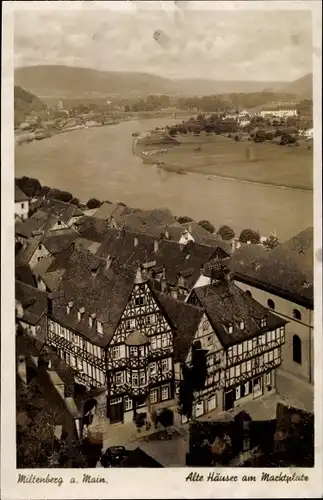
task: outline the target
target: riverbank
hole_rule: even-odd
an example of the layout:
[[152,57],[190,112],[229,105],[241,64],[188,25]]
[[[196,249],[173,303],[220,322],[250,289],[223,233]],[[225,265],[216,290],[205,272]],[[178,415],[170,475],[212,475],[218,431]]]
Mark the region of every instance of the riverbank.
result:
[[137,139],[133,151],[146,164],[154,165],[165,171],[180,174],[188,173],[201,175],[211,178],[218,178],[248,183],[265,185],[279,188],[306,191],[313,191],[313,158],[312,147],[308,148],[309,144],[306,140],[298,146],[281,146],[271,143],[264,143],[258,144],[245,140],[237,142],[232,139],[222,135],[209,135],[202,133],[198,137],[190,133],[183,137],[176,136],[177,145],[171,145],[156,147],[156,136],[154,136],[154,144],[150,144],[146,136],[144,142],[141,137]]
[[71,193],[82,201],[92,197],[102,200],[121,201],[130,206],[148,210],[158,207],[168,207],[175,215],[188,216],[195,220],[207,219],[217,228],[224,224],[231,226],[237,234],[246,227],[257,230],[262,234],[276,233],[282,242],[307,227],[313,225],[313,192],[277,188],[263,184],[255,184],[229,180],[203,175],[191,174],[181,175],[143,164],[142,158],[132,152],[133,135],[139,132],[140,136],[157,127],[162,128],[176,122],[166,117],[162,119],[136,120],[125,121],[113,126],[77,130],[70,134],[59,134],[46,141],[35,141],[23,147],[15,147],[15,177],[27,176],[39,179],[42,185],[54,187]]

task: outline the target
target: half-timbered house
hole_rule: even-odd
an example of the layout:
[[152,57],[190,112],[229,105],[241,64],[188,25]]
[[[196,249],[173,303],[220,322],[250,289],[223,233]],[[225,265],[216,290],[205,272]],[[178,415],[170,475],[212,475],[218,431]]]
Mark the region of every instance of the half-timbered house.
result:
[[[275,372],[282,362],[282,349],[285,339],[285,320],[274,315],[229,280],[228,276],[224,277],[219,275],[218,279],[214,279],[212,284],[197,288],[192,291],[188,299],[188,303],[202,307],[205,311],[192,344],[198,343],[198,347],[207,351],[206,355],[207,373],[204,389],[195,394],[193,417],[197,417],[215,408],[222,410],[228,410],[248,399],[253,399],[275,389]],[[191,364],[191,354],[189,352],[186,363]]]
[[173,399],[174,376],[173,359],[173,328],[163,312],[152,286],[149,282],[144,268],[132,268],[120,266],[109,258],[103,259],[87,252],[76,249],[70,257],[66,271],[61,279],[59,290],[53,298],[49,314],[48,334],[47,342],[56,348],[60,356],[77,371],[76,382],[89,387],[104,387],[106,391],[106,415],[111,423],[132,421],[137,412],[148,413],[152,406],[170,404]]

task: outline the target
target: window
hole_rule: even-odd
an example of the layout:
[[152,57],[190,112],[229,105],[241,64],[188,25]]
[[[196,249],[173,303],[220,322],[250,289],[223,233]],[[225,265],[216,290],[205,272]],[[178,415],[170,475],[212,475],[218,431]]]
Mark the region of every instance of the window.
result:
[[248,340],[247,343],[247,350],[250,354],[252,350],[252,340]]
[[208,336],[207,341],[207,345],[209,345],[209,346],[213,344],[213,337],[212,336]]
[[158,398],[157,390],[155,389],[150,392],[150,403],[153,404],[157,402]]
[[72,342],[77,345],[78,345],[78,336],[75,334],[73,334],[72,337]]
[[240,399],[241,397],[241,389],[239,385],[237,388],[236,386],[235,394],[236,400]]
[[57,222],[58,225],[61,225],[61,221],[59,219]]
[[169,387],[167,386],[161,388],[161,397],[162,401],[167,400],[169,397]]
[[103,326],[101,322],[99,321],[97,321],[97,332],[101,335],[103,335]]
[[128,411],[132,409],[132,399],[131,399],[127,396],[125,396],[124,401],[125,411]]
[[139,296],[141,297],[136,297],[135,300],[135,305],[137,306],[142,305],[146,302],[144,301],[145,297],[143,296]]
[[41,250],[42,250],[42,244],[39,244],[38,249]]
[[298,309],[294,309],[293,312],[293,318],[297,320],[301,321],[302,317],[301,313]]
[[270,372],[266,374],[266,380],[265,378],[266,382],[266,386],[270,386],[271,384],[271,372]]
[[273,351],[269,351],[268,355],[269,353],[269,362],[272,362],[274,358],[274,354]]
[[155,323],[155,315],[148,315],[146,318],[146,322],[149,326],[150,325]]
[[123,382],[123,372],[117,372],[116,375],[116,385],[118,386],[122,384]]
[[72,367],[75,368],[76,368],[76,361],[75,356],[71,355],[70,358],[70,362]]
[[167,336],[168,335],[164,334],[162,336],[162,347],[167,347],[168,345],[168,341]]
[[267,305],[270,309],[275,310],[275,304],[273,300],[272,299],[268,299],[267,301]]
[[261,326],[262,328],[266,326],[267,322],[267,318],[265,317],[261,319]]
[[157,371],[156,363],[151,363],[150,366],[150,375],[155,375]]
[[112,349],[112,358],[114,359],[118,359],[120,356],[120,347],[118,346],[114,346]]
[[157,345],[157,341],[156,337],[152,337],[151,340],[151,349],[154,350],[156,349]]
[[135,328],[135,320],[133,319],[129,320],[126,320],[126,330],[130,330],[134,328]]
[[247,371],[248,372],[252,371],[251,370],[251,360],[247,361],[246,365]]
[[299,364],[302,364],[302,349],[300,337],[297,335],[293,335],[293,361]]
[[237,349],[238,347],[238,355],[242,355],[243,350],[243,346],[242,344],[238,344]]
[[250,290],[246,290],[245,293],[250,297],[252,297],[252,294]]
[[249,394],[250,390],[250,383],[249,380],[246,384],[245,382],[244,389],[244,395],[247,396]]
[[145,372],[141,372],[140,375],[140,385],[142,386],[146,384],[146,374]]
[[162,367],[162,372],[165,373],[168,369],[168,359],[163,359],[161,363]]
[[144,357],[145,355],[145,348],[144,346],[140,346],[139,349],[139,355],[140,357]]
[[21,208],[24,209],[24,203],[21,203]]
[[82,372],[83,370],[83,363],[82,359],[77,359],[77,366],[78,370]]
[[232,349],[233,356],[236,356],[237,354],[237,347],[235,344]]
[[110,400],[110,405],[115,405],[121,402],[122,402],[122,398],[114,398]]
[[228,331],[230,335],[231,334],[233,333],[233,326],[231,323],[228,327]]
[[132,386],[138,386],[138,380],[139,382],[138,373],[133,373],[132,376]]
[[241,322],[240,320],[240,330],[244,330],[245,326],[243,319]]
[[130,347],[130,356],[137,356],[137,347]]
[[236,375],[237,377],[240,376],[241,372],[241,367],[240,365],[236,365]]

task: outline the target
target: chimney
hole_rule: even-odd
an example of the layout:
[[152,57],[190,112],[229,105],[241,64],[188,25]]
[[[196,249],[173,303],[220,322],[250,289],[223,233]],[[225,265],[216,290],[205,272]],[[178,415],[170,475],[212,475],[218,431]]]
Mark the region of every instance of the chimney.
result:
[[137,247],[138,245],[138,238],[136,237],[134,237],[134,247]]
[[20,377],[23,383],[27,385],[27,374],[26,357],[22,355],[21,354],[18,358],[17,363],[17,368],[18,374]]
[[158,240],[154,240],[154,253],[157,253],[159,248],[159,245]]

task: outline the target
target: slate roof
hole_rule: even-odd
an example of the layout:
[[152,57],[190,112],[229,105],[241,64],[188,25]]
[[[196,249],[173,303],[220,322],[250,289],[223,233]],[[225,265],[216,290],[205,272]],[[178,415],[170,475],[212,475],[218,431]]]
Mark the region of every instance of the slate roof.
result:
[[55,224],[58,221],[59,217],[57,216],[41,210],[35,212],[31,217],[24,222],[15,224],[15,231],[17,235],[20,235],[28,238],[32,236],[33,232],[40,231],[45,233],[51,229]]
[[124,206],[105,202],[94,212],[93,217],[104,220],[108,220],[109,218],[113,216],[117,223],[119,220],[120,216],[122,216],[125,212],[125,207]]
[[110,222],[102,219],[98,219],[94,217],[82,216],[75,224],[78,231],[84,238],[95,241],[101,241],[103,236],[110,227]]
[[41,206],[41,210],[60,217],[62,221],[67,222],[73,217],[78,217],[83,216],[83,212],[76,205],[64,202],[59,200],[46,198]]
[[24,313],[23,316],[22,321],[32,325],[36,325],[40,319],[47,310],[47,300],[48,294],[36,288],[16,280],[15,285],[15,296],[17,301],[22,305]]
[[273,250],[269,251],[264,250],[261,246],[249,245],[235,251],[232,256],[230,266],[237,278],[268,290],[275,294],[291,300],[302,305],[313,307],[313,297],[314,293],[313,282],[313,229],[311,226],[286,242],[277,247]]
[[40,243],[41,243],[42,239],[41,237],[34,238],[30,239],[27,240],[26,246],[22,248],[19,252],[16,257],[16,263],[19,265],[24,265],[28,264],[30,260],[37,248]]
[[67,249],[71,244],[71,242],[75,241],[79,234],[72,229],[55,231],[54,234],[51,234],[45,237],[42,242],[51,254],[54,255],[63,251]]
[[189,351],[192,342],[204,313],[202,308],[177,300],[168,295],[154,291],[157,300],[166,316],[175,329],[173,340],[174,344],[174,359],[177,361],[185,361]]
[[15,184],[15,202],[21,202],[28,201],[29,199],[27,195]]
[[21,264],[21,265],[18,264],[15,268],[15,279],[26,284],[31,286],[34,287],[36,286],[36,281],[35,277],[33,273],[28,265]]
[[[252,338],[265,332],[283,326],[288,322],[273,314],[234,284],[229,282],[220,282],[217,284],[208,285],[201,287],[195,288],[188,300],[191,304],[197,297],[197,304],[204,308],[209,320],[221,343],[225,348]],[[261,328],[260,324],[261,318],[266,318],[266,326]],[[244,329],[240,330],[240,321],[244,320]],[[229,325],[233,325],[233,333],[229,333]]]
[[129,467],[134,468],[132,467],[155,468],[163,468],[163,466],[149,455],[142,450],[138,446],[135,450],[131,451],[127,457],[120,463],[119,467]]
[[174,225],[178,223],[169,209],[160,209],[156,209],[143,211],[133,212],[132,214],[123,216],[119,218],[118,224],[125,224],[125,228],[128,230],[138,232],[144,232],[150,234],[156,234],[156,226],[162,227]]
[[[66,271],[63,276],[58,291],[58,297],[53,300],[53,317],[64,325],[82,334],[92,342],[103,347],[110,342],[134,285],[135,271],[125,267],[117,267],[112,264],[106,270],[106,260],[80,250],[75,250],[70,257]],[[89,318],[90,314],[96,314],[96,320],[103,323],[103,335],[98,334],[95,320],[92,327],[89,326]],[[85,308],[81,321],[78,321],[78,309]],[[67,305],[70,301],[74,303],[71,312],[67,314]]]

